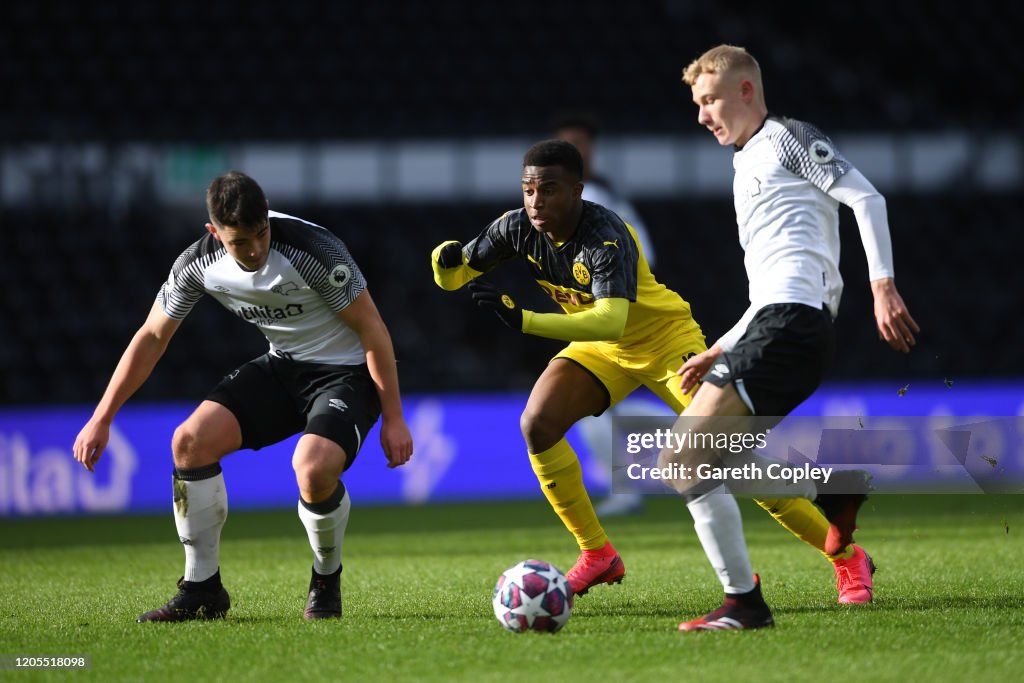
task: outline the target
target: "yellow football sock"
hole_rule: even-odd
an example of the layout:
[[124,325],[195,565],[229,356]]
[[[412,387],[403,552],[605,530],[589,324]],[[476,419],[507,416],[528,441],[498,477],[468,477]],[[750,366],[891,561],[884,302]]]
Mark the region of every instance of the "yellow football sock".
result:
[[596,515],[583,483],[581,467],[577,455],[564,437],[552,447],[538,454],[530,454],[531,465],[549,502],[566,527],[575,537],[581,550],[599,549],[609,541]]
[[754,501],[770,514],[785,528],[802,540],[818,550],[831,562],[841,559],[848,559],[854,551],[851,545],[835,556],[824,553],[824,545],[829,525],[828,521],[817,507],[807,498],[779,498]]

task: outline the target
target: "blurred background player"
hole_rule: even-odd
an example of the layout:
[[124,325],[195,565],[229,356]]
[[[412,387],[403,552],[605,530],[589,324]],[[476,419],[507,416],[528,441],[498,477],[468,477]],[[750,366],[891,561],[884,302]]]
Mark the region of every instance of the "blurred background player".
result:
[[[574,145],[580,153],[583,161],[583,199],[603,206],[613,211],[635,231],[641,250],[653,273],[656,263],[655,247],[639,211],[613,184],[594,170],[595,145],[600,131],[600,124],[597,117],[587,112],[565,112],[555,117],[550,127],[555,138],[567,141]],[[632,395],[598,415],[586,418],[578,423],[579,433],[595,463],[601,468],[601,474],[610,484],[613,480],[613,418],[640,416],[675,416],[663,402]],[[643,509],[643,495],[634,491],[612,492],[594,508],[600,518],[640,513]]]
[[[395,358],[390,335],[345,244],[330,231],[306,221],[268,209],[267,199],[255,180],[237,171],[215,178],[207,190],[208,232],[179,255],[146,320],[126,349],[91,419],[81,430],[74,444],[74,457],[91,471],[103,453],[115,414],[148,378],[184,319],[204,294],[210,294],[231,312],[257,326],[271,344],[268,352],[228,374],[175,432],[172,440],[174,520],[185,554],[185,572],[168,604],[138,616],[138,622],[223,618],[231,605],[219,572],[219,538],[229,510],[220,459],[242,448],[257,450],[302,432],[291,460],[299,490],[298,513],[315,555],[304,619],[341,617],[342,545],[352,503],[340,476],[354,461],[370,428],[382,417],[380,440],[390,468],[402,465],[412,456],[412,439],[402,411]],[[217,343],[215,330],[210,330],[211,343]]]

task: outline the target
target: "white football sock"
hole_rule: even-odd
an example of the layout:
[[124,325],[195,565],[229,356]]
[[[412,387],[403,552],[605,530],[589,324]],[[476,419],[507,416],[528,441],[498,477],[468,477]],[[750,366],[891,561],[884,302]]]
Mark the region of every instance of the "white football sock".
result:
[[[176,471],[174,478],[174,516],[179,538],[183,545],[186,557],[184,579],[190,582],[200,582],[213,576],[219,569],[219,546],[221,531],[228,515],[228,504],[224,479],[220,466]],[[206,471],[215,471],[216,475],[192,481],[186,479],[191,476],[205,476]]]
[[[298,514],[307,532],[310,545],[314,553],[313,569],[319,574],[326,575],[336,572],[342,564],[342,547],[351,507],[351,501],[348,493],[339,481],[342,495],[340,501],[336,501],[336,494],[324,502],[313,504],[306,503],[300,498],[298,505]],[[326,509],[334,505],[333,509]]]
[[726,593],[736,595],[754,590],[755,584],[743,533],[741,515],[735,498],[723,485],[712,491],[688,502],[687,507],[693,517],[695,530],[709,561],[717,573]]

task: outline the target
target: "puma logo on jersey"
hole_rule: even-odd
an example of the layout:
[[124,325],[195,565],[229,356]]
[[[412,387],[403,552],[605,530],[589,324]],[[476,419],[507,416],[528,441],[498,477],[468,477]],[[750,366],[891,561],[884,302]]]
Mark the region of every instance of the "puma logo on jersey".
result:
[[340,411],[344,411],[348,408],[347,404],[343,400],[335,398],[333,398],[328,401],[329,406],[336,409]]
[[604,240],[603,245],[607,245],[615,247],[617,249],[619,249],[618,240],[613,240],[615,241],[605,241]]
[[540,259],[536,259],[532,256],[531,255],[527,255],[527,260],[534,265],[539,269],[542,269],[541,262],[540,264]]

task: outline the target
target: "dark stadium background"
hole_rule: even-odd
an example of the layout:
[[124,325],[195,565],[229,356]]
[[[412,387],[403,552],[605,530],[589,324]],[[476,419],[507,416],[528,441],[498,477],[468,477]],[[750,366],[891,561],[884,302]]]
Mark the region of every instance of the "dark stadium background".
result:
[[[831,378],[912,381],[1023,376],[1020,186],[1024,132],[1024,62],[1018,47],[1024,9],[1011,3],[909,2],[779,3],[653,1],[389,2],[250,1],[106,2],[46,1],[9,4],[0,12],[0,184],[22,182],[16,202],[3,192],[0,284],[4,318],[0,357],[0,402],[7,404],[94,403],[177,254],[203,230],[203,194],[168,203],[145,183],[62,154],[88,142],[114,155],[138,145],[167,147],[280,142],[313,150],[335,142],[536,140],[546,136],[549,118],[560,109],[587,109],[600,117],[606,142],[638,135],[703,136],[679,72],[696,54],[721,41],[743,45],[762,61],[770,110],[815,123],[834,136],[879,135],[895,140],[898,168],[901,138],[922,134],[968,141],[964,161],[943,183],[923,191],[906,182],[887,193],[900,289],[921,327],[920,344],[909,357],[890,352],[875,336],[863,254],[849,210],[843,210],[843,273],[847,283],[838,326],[841,343]],[[404,392],[526,389],[558,343],[512,334],[460,294],[443,293],[431,283],[428,251],[443,239],[467,239],[516,201],[517,179],[512,176],[508,200],[463,199],[458,186],[442,199],[352,201],[345,193],[273,207],[321,223],[341,235],[361,265],[395,341]],[[746,291],[728,184],[717,193],[671,192],[636,199],[658,249],[657,277],[688,299],[710,340],[727,330],[746,306]],[[198,400],[219,376],[265,347],[257,332],[205,299],[192,314],[139,398]],[[528,297],[537,297],[523,272],[511,266],[496,279]],[[984,165],[995,147],[1012,175],[993,178]],[[23,166],[36,148],[51,151],[48,163]]]

